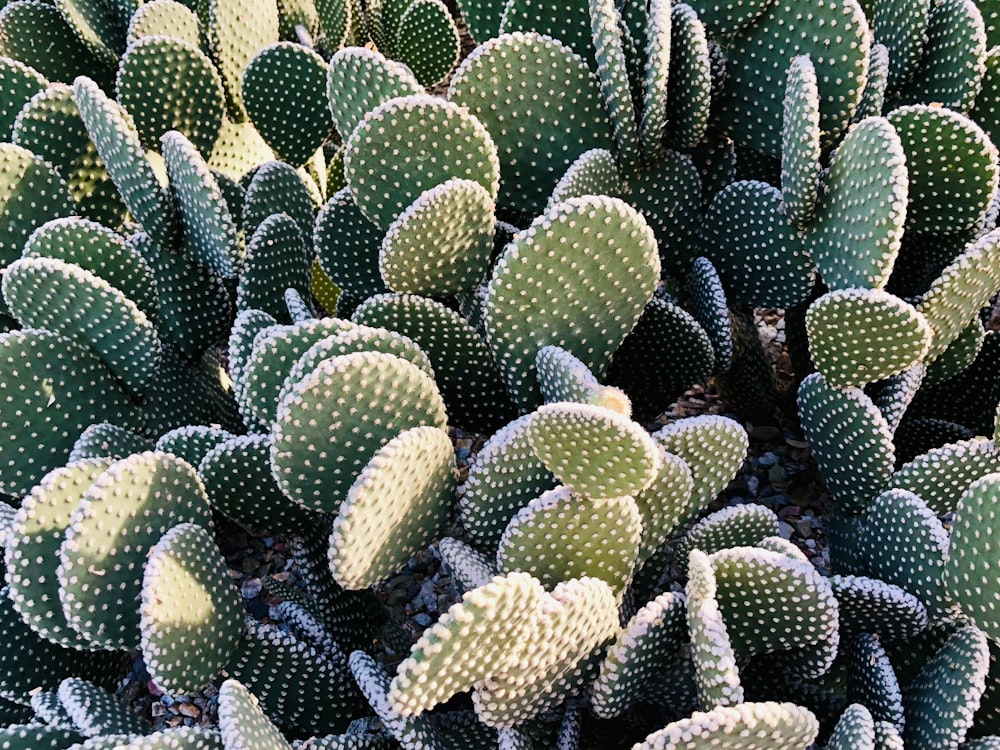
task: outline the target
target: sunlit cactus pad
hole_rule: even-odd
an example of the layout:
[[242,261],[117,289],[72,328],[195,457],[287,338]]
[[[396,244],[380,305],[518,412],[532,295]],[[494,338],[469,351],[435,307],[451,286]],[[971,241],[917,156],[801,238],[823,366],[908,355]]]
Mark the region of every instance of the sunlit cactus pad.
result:
[[701,750],[709,748],[719,748],[723,750],[797,750],[811,745],[819,731],[819,725],[814,715],[806,709],[792,703],[744,703],[737,706],[716,708],[707,712],[697,712],[689,718],[675,722],[652,734],[635,746],[636,750]]
[[278,729],[263,713],[256,698],[238,681],[229,679],[222,684],[219,694],[219,720],[224,746],[233,750],[290,750],[290,746]]
[[78,730],[88,738],[106,734],[113,735],[144,734],[149,731],[149,725],[145,720],[133,712],[125,703],[102,688],[80,678],[67,678],[60,683],[57,694],[60,702],[68,716]]

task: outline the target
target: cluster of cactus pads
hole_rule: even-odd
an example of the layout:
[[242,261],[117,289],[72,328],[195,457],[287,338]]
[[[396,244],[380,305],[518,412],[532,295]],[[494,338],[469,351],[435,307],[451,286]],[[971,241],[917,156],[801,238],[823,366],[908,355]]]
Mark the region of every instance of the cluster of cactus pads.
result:
[[[1000,4],[994,0],[459,0],[457,9],[439,0],[8,0],[0,11],[0,534],[5,579],[0,608],[0,749],[151,750],[487,749],[982,750],[1000,747],[1000,301]],[[799,422],[831,499],[827,528],[831,569],[821,571],[782,535],[773,508],[716,501],[748,457],[747,423]],[[301,586],[266,582],[277,604],[265,620],[248,615],[217,540],[230,524],[288,539]],[[413,643],[373,592],[432,544],[461,596]],[[180,697],[216,685],[218,725],[157,730],[114,693],[136,662],[159,693]],[[785,406],[754,325],[754,308],[783,309],[798,400]],[[730,414],[656,420],[687,388],[713,379]],[[468,471],[456,461],[455,430],[483,438]]]

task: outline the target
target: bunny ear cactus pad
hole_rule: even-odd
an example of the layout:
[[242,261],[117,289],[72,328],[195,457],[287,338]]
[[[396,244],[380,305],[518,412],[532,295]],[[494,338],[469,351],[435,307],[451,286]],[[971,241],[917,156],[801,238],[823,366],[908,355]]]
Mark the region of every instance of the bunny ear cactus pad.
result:
[[691,502],[695,513],[715,498],[735,476],[747,455],[749,439],[745,430],[734,420],[715,414],[677,420],[665,426],[653,434],[654,440],[670,453],[684,460],[690,469],[693,481]]
[[155,445],[155,450],[175,455],[195,467],[199,465],[205,455],[218,445],[234,437],[233,434],[216,426],[200,425],[187,425],[168,431],[159,437]]
[[59,553],[60,562],[57,571],[60,587],[59,595],[67,621],[77,632],[97,645],[108,648],[133,648],[139,645],[140,614],[128,605],[140,598],[142,583],[140,574],[148,552],[170,528],[180,523],[191,522],[212,529],[211,512],[202,484],[193,467],[172,455],[158,452],[146,452],[114,463],[87,490],[74,514]]
[[701,499],[693,496],[694,481],[691,470],[683,459],[663,450],[658,475],[650,486],[634,496],[642,518],[642,537],[636,565],[637,570],[667,540],[681,522],[697,512],[701,506]]
[[339,288],[348,293],[363,299],[388,291],[379,268],[380,247],[384,235],[378,226],[367,219],[358,207],[350,188],[345,187],[333,195],[316,216],[313,239],[321,268]]
[[872,30],[874,41],[885,46],[889,55],[888,87],[889,91],[898,91],[913,77],[923,55],[927,39],[927,31],[932,0],[864,0],[864,6]]
[[238,281],[236,302],[238,311],[257,309],[281,319],[289,320],[284,304],[283,291],[291,287],[309,296],[311,285],[311,271],[312,255],[295,220],[285,213],[271,215],[256,228],[247,244],[247,250],[243,272]]
[[[518,235],[500,258],[488,288],[485,326],[490,347],[515,402],[525,411],[540,402],[533,358],[541,347],[552,343],[572,352],[600,378],[622,341],[639,319],[646,303],[652,296],[660,271],[659,257],[653,232],[639,213],[619,199],[599,196],[586,196],[558,204],[533,222],[529,229]],[[557,315],[549,303],[552,289],[565,291],[565,302]]]
[[479,552],[460,540],[453,537],[444,537],[438,543],[438,549],[441,555],[443,563],[455,581],[459,592],[463,593],[485,585],[498,574],[494,562],[487,556]]
[[668,109],[670,60],[672,51],[672,6],[667,0],[654,0],[649,3],[646,15],[646,58],[643,70],[641,115],[638,122],[641,153],[645,161],[654,161],[659,154],[665,125],[668,118]]
[[209,52],[219,71],[225,91],[227,105],[232,118],[237,121],[246,119],[241,90],[241,79],[252,60],[264,48],[279,41],[279,14],[276,0],[263,0],[252,4],[242,0],[209,0],[200,4],[199,14],[203,15],[202,23],[207,39]]
[[677,721],[650,735],[642,742],[635,745],[633,750],[751,750],[797,750],[811,746],[819,732],[819,723],[809,710],[790,703],[761,702],[714,708],[707,712],[695,712],[691,717]]
[[[128,745],[122,748],[117,745],[112,746],[107,750],[226,750],[218,732],[214,730],[192,727],[180,726],[149,735],[131,738]],[[91,750],[87,745],[78,750]],[[100,746],[92,750],[103,750]],[[262,747],[256,750],[266,750]]]
[[[295,167],[305,164],[332,132],[333,126],[327,94],[327,64],[317,53],[298,44],[290,42],[280,42],[259,51],[245,68],[242,79],[242,96],[244,105],[254,125],[279,158]],[[293,122],[286,114],[292,111],[297,114]]]
[[709,337],[712,344],[716,371],[724,372],[731,367],[734,355],[734,343],[732,326],[724,287],[716,268],[708,258],[699,257],[694,259],[685,281],[685,291],[691,313]]
[[228,750],[291,750],[291,746],[260,708],[258,700],[236,679],[229,679],[222,683],[219,693],[219,721],[224,747]]
[[875,750],[875,733],[874,720],[870,711],[863,705],[856,703],[849,706],[844,712],[837,724],[826,746],[827,750]]
[[639,143],[635,112],[630,90],[622,38],[621,18],[613,0],[589,0],[591,25],[601,91],[610,119],[617,152],[617,160],[624,172],[631,172],[637,163]]
[[6,750],[44,750],[48,748],[55,750],[61,750],[72,747],[85,738],[74,730],[44,725],[30,724],[13,724],[0,730],[0,746]]
[[815,70],[809,57],[805,55],[794,58],[788,69],[784,101],[781,156],[782,162],[781,185],[787,220],[799,228],[804,227],[812,215],[816,203],[819,183],[820,155],[819,95]]
[[44,91],[49,84],[45,78],[31,67],[15,59],[7,57],[0,57],[0,136],[6,141],[10,140],[15,119],[25,104],[35,95]]
[[110,458],[117,460],[135,453],[153,449],[154,443],[125,428],[105,422],[91,425],[82,432],[74,444],[68,460],[69,463],[92,458]]
[[785,72],[790,58],[807,53],[814,64],[820,95],[820,127],[827,144],[834,142],[846,127],[860,100],[866,79],[871,35],[863,12],[856,0],[819,0],[804,14],[797,0],[777,0],[750,26],[741,29],[726,46],[726,79],[721,96],[722,115],[738,144],[772,156],[780,156]]
[[389,100],[368,113],[352,133],[344,153],[344,173],[360,211],[382,229],[387,230],[400,214],[425,191],[454,177],[472,180],[479,183],[495,201],[499,189],[500,169],[496,146],[484,126],[464,106],[426,95],[416,95]]
[[346,589],[362,589],[384,580],[408,561],[410,557],[442,534],[449,518],[455,490],[455,462],[453,448],[447,432],[431,425],[404,430],[378,450],[358,476],[339,508],[330,537],[330,566],[335,580]]
[[127,31],[126,41],[129,46],[146,36],[169,36],[197,48],[200,44],[200,32],[197,14],[185,5],[175,0],[151,0],[141,5],[131,18]]
[[539,350],[535,362],[538,373],[540,389],[546,403],[571,401],[603,407],[627,417],[631,414],[631,406],[627,396],[617,388],[603,386],[583,363],[572,354],[558,346],[546,346]]
[[606,149],[596,148],[582,153],[569,167],[555,186],[544,209],[546,212],[559,203],[569,199],[589,195],[606,195],[620,198],[624,192],[624,186],[613,154]]
[[931,345],[932,331],[926,319],[911,305],[895,296],[879,290],[859,289],[842,289],[823,295],[809,306],[805,320],[812,360],[829,385],[840,388],[858,387],[901,373],[923,359]]
[[666,130],[669,142],[679,148],[690,149],[696,147],[704,138],[709,121],[712,91],[710,52],[706,30],[697,13],[687,4],[679,3],[672,8],[671,41],[671,52],[672,60],[668,93]]
[[421,84],[429,86],[444,80],[460,60],[460,35],[447,5],[439,0],[413,0],[402,15],[392,47],[396,57],[407,65]]
[[928,622],[926,609],[917,598],[900,587],[867,577],[834,575],[828,579],[839,605],[839,630],[842,635],[847,636],[859,633],[867,633],[873,635],[883,642],[895,640],[907,640],[918,635],[926,629]]
[[274,214],[285,213],[295,221],[303,237],[311,244],[315,220],[316,208],[301,175],[289,164],[279,161],[267,161],[256,169],[245,192],[241,224],[245,236],[252,236],[261,223]]
[[[597,82],[583,58],[558,41],[535,33],[513,33],[503,35],[484,43],[465,59],[453,76],[448,95],[451,101],[464,107],[482,123],[493,137],[500,159],[501,190],[497,205],[533,216],[541,211],[559,178],[578,156],[593,148],[612,149],[612,131]],[[509,127],[512,122],[520,123],[518,128]]]
[[68,716],[79,731],[86,736],[144,734],[150,730],[148,724],[131,710],[127,705],[105,690],[83,679],[76,677],[68,677],[61,682],[58,689],[58,697]]
[[954,511],[959,499],[972,483],[985,475],[1000,472],[1000,451],[994,441],[980,437],[944,445],[923,453],[902,466],[891,478],[890,487],[910,491],[922,498],[935,513],[945,515]]
[[708,555],[732,547],[744,547],[755,546],[765,538],[779,534],[778,517],[767,507],[751,503],[748,503],[721,509],[699,521],[685,535],[677,546],[675,553],[675,561],[682,575],[685,573],[690,552],[696,549]]
[[[143,576],[139,624],[143,658],[152,680],[164,692],[175,695],[193,692],[206,685],[220,673],[236,650],[243,631],[242,601],[227,573],[226,564],[217,548],[211,531],[193,523],[181,523],[169,530],[150,551]],[[188,615],[179,619],[176,614],[179,606]]]
[[[308,507],[329,512],[339,507],[357,476],[378,450],[404,429],[425,425],[444,428],[447,420],[444,404],[432,379],[415,365],[390,354],[374,352],[364,352],[334,357],[324,361],[309,375],[299,381],[279,405],[272,433],[272,463],[275,475],[284,492],[295,501]],[[355,399],[364,399],[367,409],[356,409]]]

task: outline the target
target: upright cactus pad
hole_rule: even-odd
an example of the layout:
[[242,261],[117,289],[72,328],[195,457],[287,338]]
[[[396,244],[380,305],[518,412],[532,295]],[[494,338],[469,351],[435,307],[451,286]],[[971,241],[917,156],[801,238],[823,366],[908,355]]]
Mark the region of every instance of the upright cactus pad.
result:
[[544,210],[547,211],[560,202],[585,195],[607,195],[613,197],[621,197],[624,191],[622,179],[613,154],[608,150],[601,148],[595,148],[584,152],[568,167],[553,189]]
[[267,218],[275,214],[285,213],[295,221],[307,244],[311,244],[316,210],[302,176],[290,165],[281,161],[267,161],[255,170],[245,193],[242,215],[242,228],[245,236],[250,237]]
[[702,498],[693,494],[694,483],[691,470],[683,459],[665,450],[662,454],[659,473],[653,483],[634,498],[642,516],[642,536],[637,564],[637,568],[653,554],[655,550],[668,540],[679,524],[700,510]]
[[688,4],[697,12],[700,19],[714,36],[729,34],[738,31],[751,24],[772,4],[773,0],[743,0],[736,2],[719,3],[714,0],[691,0]]
[[3,102],[0,106],[0,136],[9,142],[15,119],[22,108],[34,95],[46,89],[48,82],[44,77],[28,65],[9,57],[1,57],[0,62],[0,90]]
[[350,189],[345,187],[333,195],[321,209],[316,219],[313,238],[320,265],[325,274],[344,291],[362,298],[388,291],[379,269],[379,259],[381,242],[384,235],[378,226],[367,219],[358,207]]
[[232,750],[291,750],[291,746],[262,711],[256,698],[249,692],[245,686],[235,679],[229,679],[222,683],[219,693],[219,720],[224,746]]
[[128,45],[148,36],[170,36],[195,47],[199,46],[199,21],[196,12],[177,0],[152,0],[139,7],[130,20],[126,35],[126,41]]
[[244,272],[239,278],[236,301],[238,310],[256,309],[290,321],[285,309],[283,293],[285,289],[292,288],[308,296],[311,288],[311,272],[312,254],[296,221],[287,214],[281,213],[272,215],[260,223],[248,241]]
[[691,501],[695,512],[715,498],[738,472],[747,454],[749,439],[744,429],[735,421],[726,417],[706,415],[678,420],[665,426],[653,434],[653,438],[668,452],[678,456],[686,462],[692,474],[693,486]]
[[990,473],[973,482],[960,497],[955,513],[944,571],[944,584],[950,596],[987,636],[995,639],[1000,631],[1000,616],[997,611],[1000,594],[996,589],[996,580],[992,572],[997,564],[997,548],[993,540],[994,530],[989,520],[992,507],[1000,494],[1000,473]]
[[819,182],[820,156],[819,95],[814,67],[810,58],[806,55],[794,58],[788,70],[784,102],[782,132],[782,171],[781,188],[788,221],[799,227],[804,226],[812,214],[816,203]]
[[713,87],[711,70],[710,51],[706,29],[699,16],[689,4],[679,3],[672,8],[671,35],[671,67],[668,93],[666,130],[668,142],[674,146],[687,149],[695,147],[704,138],[709,121]]
[[672,47],[672,7],[664,0],[655,0],[649,4],[646,16],[646,60],[644,65],[642,105],[639,121],[639,136],[642,155],[648,161],[654,160],[659,152],[665,124],[668,119],[669,76]]
[[871,712],[863,704],[855,703],[850,705],[840,718],[827,745],[827,750],[875,750],[875,734],[874,719]]
[[460,35],[447,5],[440,0],[412,0],[401,16],[392,46],[395,56],[407,65],[421,84],[431,86],[440,82],[448,76],[460,59]]
[[538,373],[539,383],[543,398],[546,403],[570,401],[591,404],[609,409],[627,417],[631,412],[631,406],[626,395],[618,388],[603,386],[583,363],[569,352],[557,346],[546,346],[539,350],[535,362]]
[[441,554],[443,564],[451,574],[456,583],[459,592],[463,593],[487,584],[492,578],[498,574],[494,561],[463,542],[453,537],[444,537],[438,543],[438,549]]
[[638,160],[638,134],[635,111],[630,90],[622,35],[620,14],[613,0],[590,0],[589,4],[593,42],[596,54],[597,69],[604,101],[611,122],[618,162],[626,171],[632,171]]
[[279,14],[277,0],[265,0],[251,4],[243,0],[212,0],[197,7],[203,18],[203,34],[208,44],[208,50],[219,71],[225,92],[227,105],[231,118],[236,121],[244,120],[247,114],[242,100],[241,79],[246,69],[259,50],[279,41]]
[[138,716],[123,702],[102,688],[80,678],[71,677],[63,680],[60,684],[57,692],[60,702],[69,718],[78,730],[86,736],[144,734],[149,731],[149,725],[144,719]]

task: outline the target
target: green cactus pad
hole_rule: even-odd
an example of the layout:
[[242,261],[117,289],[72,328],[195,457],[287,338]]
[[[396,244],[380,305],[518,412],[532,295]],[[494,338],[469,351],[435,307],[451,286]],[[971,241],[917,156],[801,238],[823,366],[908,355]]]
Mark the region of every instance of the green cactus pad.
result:
[[865,706],[858,703],[853,703],[843,713],[826,745],[827,750],[875,750],[875,733],[874,720],[871,712]]
[[907,746],[936,750],[953,747],[964,739],[984,691],[989,662],[987,636],[972,626],[964,626],[950,636],[943,646],[926,664],[914,680],[904,691],[904,703],[906,714],[906,724],[903,736]]
[[44,750],[48,748],[55,750],[60,750],[72,747],[85,738],[77,732],[59,727],[33,724],[13,724],[0,730],[0,748],[7,750]]
[[888,90],[897,91],[913,77],[923,55],[926,42],[930,8],[932,3],[928,0],[909,2],[898,0],[865,0],[864,6],[875,41],[887,47],[889,57]]
[[147,391],[156,374],[160,356],[160,342],[153,325],[142,311],[121,292],[102,279],[74,264],[51,258],[24,258],[6,267],[2,285],[4,298],[12,312],[27,326],[47,329],[70,338],[89,348],[133,396],[140,397]]
[[586,365],[568,351],[557,346],[546,346],[539,350],[535,361],[541,393],[546,403],[571,401],[604,407],[627,417],[631,414],[631,407],[627,396],[618,388],[602,386]]
[[343,188],[331,197],[321,210],[316,219],[313,239],[321,268],[340,289],[362,298],[388,291],[381,277],[378,261],[383,232],[361,213],[349,188]]
[[895,432],[907,408],[912,401],[921,385],[925,371],[924,365],[920,363],[897,375],[867,386],[866,393],[870,396],[885,418],[891,433]]
[[[307,507],[329,511],[339,507],[359,472],[378,450],[402,430],[423,425],[444,427],[447,420],[444,405],[432,379],[416,366],[391,354],[364,352],[334,357],[324,361],[308,376],[299,381],[279,405],[272,433],[272,466],[280,486],[289,497]],[[353,398],[365,399],[368,407],[360,413],[353,405]],[[329,397],[332,392],[340,395],[335,401]],[[327,456],[331,448],[335,455]]]
[[880,290],[858,289],[841,289],[822,296],[809,306],[805,319],[812,361],[830,386],[841,388],[858,387],[901,373],[921,361],[931,345],[932,331],[926,319],[913,306],[899,298]]
[[330,538],[330,567],[336,581],[346,589],[362,589],[384,580],[407,562],[412,555],[440,536],[447,525],[455,489],[455,461],[450,438],[444,430],[430,425],[405,430],[377,450],[352,485],[338,510]]
[[900,685],[884,647],[878,637],[867,633],[861,633],[846,638],[842,643],[842,662],[847,671],[847,695],[849,700],[865,705],[872,713],[876,721],[886,721],[898,729],[906,725]]
[[885,45],[876,43],[871,46],[868,78],[861,101],[852,118],[852,123],[857,123],[869,117],[881,116],[885,107],[890,62],[888,50]]
[[470,289],[485,276],[493,245],[494,203],[486,189],[473,180],[452,178],[424,192],[398,216],[389,228],[382,242],[378,260],[380,274],[386,285],[395,292],[444,297]]
[[720,3],[716,0],[692,0],[688,4],[697,12],[699,17],[709,31],[715,36],[726,35],[740,30],[750,25],[772,4],[773,0],[739,0]]
[[182,3],[175,0],[150,0],[139,7],[131,19],[127,30],[126,39],[128,46],[147,36],[169,36],[195,47],[200,46],[198,17],[195,12]]
[[199,465],[205,455],[218,445],[234,437],[232,433],[217,426],[199,425],[187,425],[166,432],[157,439],[155,446],[155,450],[175,455],[195,467]]
[[8,586],[7,593],[15,609],[32,629],[48,640],[69,648],[92,648],[91,644],[69,627],[58,603],[58,581],[56,575],[58,552],[74,511],[86,490],[111,464],[111,459],[92,459],[72,463],[48,473],[23,500],[8,535],[5,560]]
[[713,567],[707,555],[696,549],[690,553],[687,583],[685,589],[687,600],[686,617],[699,703],[706,708],[738,705],[744,702],[744,693],[737,665],[735,652],[717,598],[717,584]]
[[690,501],[693,513],[705,506],[724,489],[740,469],[747,454],[749,439],[745,430],[735,420],[715,415],[706,415],[677,420],[663,427],[653,434],[653,438],[668,452],[681,458],[686,462],[692,474],[693,487]]
[[229,338],[228,351],[229,371],[234,384],[234,389],[238,397],[245,384],[245,367],[252,354],[256,336],[264,330],[277,325],[276,319],[268,314],[260,311],[247,310],[237,315],[233,324]]
[[516,646],[533,633],[533,622],[546,594],[536,579],[526,573],[511,573],[493,578],[484,585],[467,592],[424,633],[398,668],[389,688],[388,699],[392,709],[402,716],[418,714],[446,701],[455,694],[467,690],[496,672],[504,669],[516,653]]
[[630,91],[622,35],[620,15],[613,0],[589,0],[592,34],[602,95],[611,122],[618,164],[627,172],[631,172],[638,160],[639,139],[636,123],[636,115]]
[[596,674],[599,664],[591,656],[617,634],[619,626],[615,595],[607,584],[598,579],[584,577],[559,583],[552,592],[545,595],[540,605],[532,614],[529,635],[518,644],[511,644],[516,650],[499,670],[477,685],[472,699],[481,722],[494,727],[515,726],[561,704],[568,696],[590,682]]
[[646,29],[645,60],[643,71],[641,112],[638,119],[640,145],[643,158],[653,162],[659,153],[665,125],[668,119],[669,76],[672,49],[672,11],[670,3],[663,0],[655,0],[649,4],[646,16]]
[[781,156],[782,162],[781,186],[787,221],[798,227],[804,227],[812,215],[815,207],[819,185],[820,157],[819,94],[814,66],[808,54],[793,59],[788,69],[784,101]]
[[117,460],[137,452],[153,449],[154,443],[127,429],[104,422],[92,425],[85,429],[76,441],[68,458],[68,463],[93,458],[110,458]]
[[970,117],[983,128],[995,145],[1000,135],[1000,123],[997,119],[997,114],[1000,109],[1000,49],[994,48],[990,49],[985,61],[986,67],[981,90],[975,101],[975,105],[969,113]]
[[222,685],[219,691],[219,723],[224,745],[228,750],[291,750],[291,746],[260,708],[258,699],[243,685],[235,679],[227,679]]
[[819,731],[819,724],[812,712],[795,704],[770,702],[749,703],[717,708],[707,712],[696,712],[688,718],[677,721],[650,735],[642,742],[635,745],[633,750],[704,750],[708,748],[723,750],[797,750],[811,746]]
[[503,573],[522,571],[530,573],[550,590],[564,580],[589,576],[605,581],[617,594],[621,594],[631,579],[642,531],[642,519],[634,500],[627,496],[592,499],[576,493],[568,487],[558,487],[529,502],[510,521],[499,542],[497,554],[497,567]]
[[[558,204],[537,219],[509,245],[498,262],[487,292],[486,326],[488,342],[515,402],[523,409],[529,409],[540,401],[533,359],[541,347],[550,344],[560,345],[582,360],[600,378],[612,354],[639,319],[645,304],[652,296],[660,266],[653,232],[639,213],[617,198],[586,196]],[[552,310],[546,289],[564,288],[565,300],[557,316]],[[552,257],[554,247],[560,247],[561,257]],[[598,280],[602,286],[589,292]],[[615,299],[613,309],[606,300]]]
[[254,168],[275,159],[273,152],[250,121],[233,122],[224,117],[209,163],[211,168],[223,173],[234,179],[240,179]]
[[973,364],[980,353],[984,342],[985,331],[978,316],[972,319],[969,324],[948,347],[944,352],[936,358],[928,365],[924,383],[930,385],[948,380],[959,375],[964,372]]
[[[120,749],[117,745],[107,750],[225,750],[218,730],[183,726],[179,726],[141,737],[133,737],[125,748]],[[79,750],[91,750],[86,744]],[[103,750],[100,746],[92,750]]]
[[593,33],[591,29],[591,15],[588,3],[580,3],[570,7],[555,0],[508,0],[504,6],[498,34],[492,36],[516,32],[536,32],[560,41],[585,58],[592,69],[596,69]]
[[932,621],[948,614],[950,605],[943,581],[948,544],[948,532],[922,499],[908,490],[890,489],[879,495],[870,505],[858,543],[872,576],[892,585],[896,585],[918,598],[926,608]]
[[995,230],[972,243],[953,261],[944,269],[925,294],[921,296],[916,307],[927,319],[934,334],[927,356],[928,361],[942,354],[954,340],[959,337],[979,311],[1000,287],[1000,230]]
[[62,16],[91,53],[104,64],[115,66],[126,45],[126,20],[113,4],[107,3],[89,2],[85,0],[59,0],[55,4]]
[[279,18],[277,2],[271,0],[249,3],[244,0],[210,0],[198,10],[207,17],[203,19],[203,28],[208,44],[208,50],[222,78],[228,109],[233,119],[239,121],[247,118],[242,99],[241,79],[250,62],[261,49],[279,41]]
[[67,714],[79,732],[85,736],[145,734],[149,731],[149,724],[123,702],[107,691],[81,678],[71,677],[63,680],[58,687],[58,697]]
[[693,496],[694,481],[691,470],[681,457],[662,451],[659,474],[649,487],[634,496],[642,518],[642,537],[636,566],[637,570],[664,542],[669,539],[680,523],[696,513],[701,508],[701,499]]
[[[582,153],[595,148],[612,149],[613,137],[598,83],[583,58],[558,41],[535,33],[515,33],[503,35],[484,43],[465,59],[453,76],[448,95],[452,102],[467,108],[490,131],[501,159],[501,191],[497,204],[533,217],[541,211],[559,178]],[[518,122],[519,128],[508,127],[509,122]]]
[[[193,692],[205,686],[220,673],[236,650],[243,632],[242,601],[228,575],[225,563],[215,544],[212,532],[199,525],[184,522],[171,528],[150,551],[143,576],[140,612],[141,649],[146,667],[154,683],[166,693],[175,695]],[[177,607],[182,607],[189,615],[178,619]]]
[[92,80],[80,76],[73,85],[78,109],[93,142],[124,202],[130,212],[146,233],[158,243],[168,247],[176,231],[174,206],[168,192],[160,183],[141,145],[138,132],[128,112],[116,102],[108,98]]
[[839,389],[830,386],[819,372],[804,378],[798,390],[798,404],[805,436],[810,445],[829,491],[845,512],[860,512],[885,488],[893,471],[894,458],[893,437],[885,418],[871,399],[858,388]]
[[910,491],[920,496],[935,513],[943,515],[952,512],[963,494],[974,481],[987,474],[1000,471],[1000,454],[994,441],[980,437],[945,445],[922,454],[902,466],[892,477],[890,483],[891,487]]
[[699,257],[694,259],[685,281],[685,290],[688,307],[692,315],[710,338],[712,344],[716,371],[725,371],[730,368],[734,355],[734,335],[724,288],[716,268],[708,258]]
[[187,256],[196,263],[225,278],[236,276],[242,263],[242,248],[237,236],[237,229],[217,182],[210,172],[207,163],[190,141],[181,132],[171,131],[161,137],[164,159],[184,230],[184,245]]
[[87,489],[72,518],[59,552],[59,595],[67,622],[80,634],[95,644],[108,648],[133,648],[139,645],[139,612],[129,606],[140,597],[142,583],[140,575],[147,553],[166,531],[179,523],[192,522],[212,529],[210,510],[203,486],[192,466],[168,453],[148,452],[134,455],[113,464]]
[[163,134],[171,130],[182,132],[201,153],[210,155],[222,123],[224,108],[222,81],[208,57],[194,45],[169,36],[149,36],[141,39],[131,45],[121,59],[116,82],[119,103],[131,114],[141,141],[148,148],[156,149]]
[[846,127],[861,97],[866,77],[871,36],[861,6],[854,0],[826,0],[804,15],[796,0],[776,0],[752,25],[742,30],[726,48],[726,81],[721,95],[722,117],[726,120],[736,143],[773,156],[781,154],[781,129],[785,74],[790,58],[807,53],[814,64],[820,93],[820,127],[827,143],[833,143]]
[[49,471],[65,463],[79,434],[91,424],[106,421],[128,427],[135,426],[138,420],[137,410],[101,361],[91,351],[72,340],[50,331],[29,329],[0,334],[0,432],[5,437],[0,443],[0,464],[3,468],[0,490],[13,495],[25,495]]
[[[258,131],[279,158],[295,167],[304,165],[334,130],[327,95],[327,67],[325,61],[315,52],[293,42],[280,42],[260,50],[247,65],[242,77],[242,99],[251,120]],[[288,111],[294,111],[296,115],[293,122],[287,116]]]
[[71,719],[59,699],[57,691],[40,691],[32,694],[30,698],[31,709],[34,713],[36,718],[48,725],[70,730],[75,730]]
[[456,582],[459,592],[467,592],[485,585],[498,573],[493,560],[456,538],[452,537],[444,537],[438,543],[438,548],[444,564]]
[[15,59],[7,57],[0,57],[0,134],[6,142],[10,140],[16,117],[26,103],[35,95],[44,91],[49,84],[45,78],[31,67]]
[[[909,183],[906,229],[916,232],[933,233],[955,233],[973,229],[981,223],[998,184],[998,160],[997,149],[978,125],[961,114],[945,108],[921,105],[896,108],[887,118],[898,134],[904,152]],[[957,169],[961,170],[963,178],[959,183],[947,176]]]
[[252,236],[261,223],[274,214],[285,213],[295,221],[304,239],[311,245],[316,209],[301,176],[288,163],[277,161],[268,161],[255,170],[246,191],[241,223],[245,236]]
[[973,0],[946,0],[931,3],[922,55],[912,77],[900,91],[902,104],[932,103],[966,113],[972,106],[979,92],[986,65],[987,41],[982,15]]
[[687,568],[687,562],[691,551],[697,549],[708,555],[733,547],[746,547],[755,546],[765,538],[778,535],[779,530],[778,519],[772,510],[764,506],[750,503],[727,507],[715,512],[698,522],[686,533],[676,549],[675,562],[683,575]]
[[808,297],[813,287],[815,276],[815,266],[803,247],[802,239],[785,220],[782,193],[776,188],[758,181],[742,181],[729,184],[715,196],[705,216],[702,226],[703,251],[716,267],[731,301],[747,305],[785,308],[798,304]]
[[418,81],[426,87],[445,80],[460,60],[460,36],[446,4],[440,0],[413,0],[403,13],[392,45],[394,56],[409,67]]
[[959,604],[964,612],[990,637],[996,639],[1000,629],[1000,618],[997,613],[998,594],[993,570],[997,564],[996,546],[992,541],[993,529],[989,520],[1000,493],[1000,473],[990,473],[976,480],[961,495],[955,511],[944,574],[944,584],[951,598]]
[[606,149],[596,148],[582,153],[569,167],[555,186],[545,206],[546,212],[560,202],[585,195],[607,195],[613,197],[622,197],[625,189],[613,154]]
[[907,640],[917,635],[926,629],[928,622],[927,611],[917,598],[900,587],[875,579],[862,576],[846,576],[834,575],[828,579],[839,604],[841,634],[846,636],[861,633],[874,634],[880,641]]
[[279,320],[289,321],[284,302],[283,291],[292,288],[308,296],[311,288],[311,272],[312,254],[295,220],[285,213],[272,215],[260,223],[248,241],[244,271],[239,278],[236,301],[238,311],[257,309],[272,315]]
[[705,27],[698,15],[688,4],[678,3],[672,9],[671,42],[671,63],[667,112],[666,132],[668,141],[678,148],[691,149],[703,140],[709,122],[712,86],[708,38]]
[[805,246],[815,262],[825,284],[832,289],[860,288],[881,288],[887,281],[900,248],[905,219],[915,207],[906,197],[913,197],[913,182],[907,182],[909,158],[891,123],[878,117],[867,119],[854,126],[838,147],[823,181],[822,193],[814,217],[806,232]]

